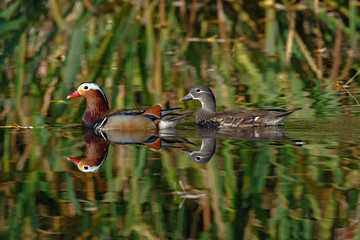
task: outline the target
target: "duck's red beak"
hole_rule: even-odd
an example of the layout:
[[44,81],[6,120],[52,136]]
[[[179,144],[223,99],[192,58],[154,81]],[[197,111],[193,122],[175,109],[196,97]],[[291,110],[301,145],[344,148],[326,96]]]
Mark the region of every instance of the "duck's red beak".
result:
[[67,99],[76,97],[80,97],[81,96],[79,92],[77,90],[75,91],[71,94],[72,95],[67,96]]
[[78,159],[67,157],[68,160],[71,161],[76,165],[78,165],[80,161],[80,159]]

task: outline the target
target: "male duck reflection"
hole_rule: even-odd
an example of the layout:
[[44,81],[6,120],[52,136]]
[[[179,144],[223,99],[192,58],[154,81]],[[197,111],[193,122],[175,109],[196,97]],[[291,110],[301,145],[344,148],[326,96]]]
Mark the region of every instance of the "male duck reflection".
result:
[[257,126],[282,125],[284,120],[286,116],[302,108],[297,108],[289,110],[276,110],[272,109],[268,110],[250,110],[240,109],[221,112],[216,112],[216,102],[213,94],[210,88],[206,86],[197,86],[192,88],[188,94],[180,100],[183,101],[193,99],[197,100],[201,102],[202,106],[201,110],[197,113],[196,118],[196,123],[205,127],[218,129],[235,128]]
[[166,134],[166,137],[159,136],[150,131],[111,131],[103,132],[99,130],[94,130],[96,131],[84,127],[82,137],[86,144],[86,150],[85,157],[79,159],[75,158],[68,157],[67,159],[71,161],[83,172],[95,172],[101,167],[105,160],[107,156],[108,150],[110,143],[114,143],[120,145],[144,145],[158,151],[164,147],[181,148],[178,146],[172,144],[177,143],[193,144],[186,139],[178,136],[177,137],[176,133],[172,134]]
[[72,162],[83,172],[96,172],[101,166],[104,162],[107,156],[109,146],[111,142],[105,140],[96,135],[94,131],[90,130],[83,131],[82,137],[86,144],[86,150],[85,157],[80,159],[68,157],[67,159]]
[[68,99],[81,96],[85,98],[87,103],[87,107],[82,118],[82,122],[85,127],[104,130],[142,130],[163,129],[175,127],[178,122],[184,117],[192,113],[190,112],[180,115],[168,115],[172,112],[180,108],[177,108],[162,110],[161,105],[157,105],[145,111],[119,111],[111,112],[108,103],[107,99],[104,93],[98,85],[94,83],[82,83],[72,94],[67,97]]

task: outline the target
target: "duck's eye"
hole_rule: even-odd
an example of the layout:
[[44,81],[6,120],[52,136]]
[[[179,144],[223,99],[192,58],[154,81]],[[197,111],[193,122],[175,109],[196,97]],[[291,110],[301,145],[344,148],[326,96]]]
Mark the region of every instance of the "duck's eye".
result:
[[194,91],[198,92],[202,91],[198,88]]
[[88,86],[83,86],[85,87],[82,89],[87,90],[90,88]]
[[89,168],[89,166],[84,166],[84,170],[88,170]]
[[195,159],[198,161],[202,160],[201,159],[201,157],[197,156]]

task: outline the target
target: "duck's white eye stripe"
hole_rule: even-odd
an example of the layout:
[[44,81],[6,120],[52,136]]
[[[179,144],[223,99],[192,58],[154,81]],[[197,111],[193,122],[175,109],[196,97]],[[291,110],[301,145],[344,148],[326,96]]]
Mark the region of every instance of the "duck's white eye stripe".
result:
[[97,90],[101,90],[99,86],[97,84],[93,83],[83,83],[82,85],[82,89],[85,90],[91,90],[89,89]]

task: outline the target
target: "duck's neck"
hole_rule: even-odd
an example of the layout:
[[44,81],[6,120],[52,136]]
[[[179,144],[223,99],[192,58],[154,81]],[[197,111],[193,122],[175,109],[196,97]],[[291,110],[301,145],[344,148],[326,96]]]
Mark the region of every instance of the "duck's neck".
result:
[[202,144],[200,149],[199,152],[203,153],[205,155],[212,155],[214,153],[216,146],[216,139],[214,138],[203,138],[202,140]]
[[98,136],[96,135],[94,131],[85,130],[82,136],[86,144],[86,157],[88,161],[87,162],[92,166],[97,165],[104,160],[107,154],[108,148],[110,144],[110,142],[102,139]]
[[196,116],[196,122],[201,122],[199,121],[204,120],[216,113],[215,108],[216,110],[216,103],[215,99],[213,95],[205,95],[201,100],[202,107],[200,111]]
[[107,100],[103,97],[101,93],[97,93],[90,97],[91,98],[86,98],[87,103],[87,107],[85,113],[83,114],[82,121],[84,126],[92,128],[99,120],[110,113],[110,109],[108,105]]

